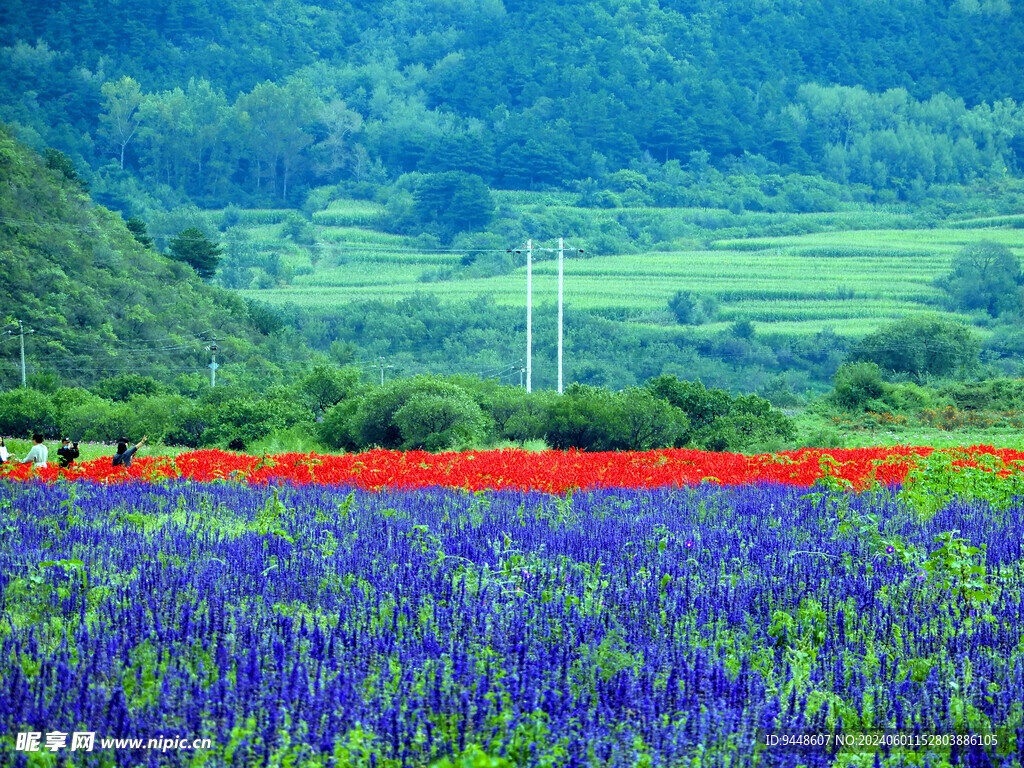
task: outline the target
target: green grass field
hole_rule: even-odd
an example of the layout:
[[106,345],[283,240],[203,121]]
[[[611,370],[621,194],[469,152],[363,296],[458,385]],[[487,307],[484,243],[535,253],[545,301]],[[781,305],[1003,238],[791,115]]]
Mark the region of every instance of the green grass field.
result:
[[[1016,216],[955,222],[937,229],[910,229],[907,215],[883,211],[857,210],[819,214],[743,214],[693,209],[587,209],[572,207],[569,194],[501,192],[495,194],[498,205],[573,220],[676,228],[686,234],[645,253],[578,257],[574,242],[567,241],[564,290],[567,307],[633,316],[645,322],[673,322],[666,303],[676,291],[687,291],[714,300],[718,313],[701,331],[712,332],[740,319],[754,321],[762,333],[813,334],[830,325],[838,333],[860,335],[906,314],[942,308],[943,293],[933,282],[948,271],[952,255],[967,244],[983,241],[1002,243],[1024,256],[1024,227]],[[503,305],[525,305],[525,267],[497,277],[460,277],[463,252],[418,247],[416,240],[359,226],[360,221],[380,220],[381,206],[361,201],[334,201],[328,209],[312,216],[317,241],[312,247],[276,242],[274,225],[253,226],[251,233],[261,248],[276,248],[291,265],[312,267],[286,287],[246,291],[245,295],[274,303],[292,302],[310,309],[369,299],[395,300],[420,292],[435,294],[445,301],[464,301],[487,294]],[[555,241],[547,238],[534,253],[534,305],[556,302]],[[806,232],[739,238],[737,232]]]

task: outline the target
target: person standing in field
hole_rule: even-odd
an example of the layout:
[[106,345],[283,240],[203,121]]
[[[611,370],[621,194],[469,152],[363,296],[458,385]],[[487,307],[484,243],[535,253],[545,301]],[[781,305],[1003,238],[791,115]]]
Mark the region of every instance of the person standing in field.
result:
[[129,448],[127,442],[127,438],[120,438],[117,444],[117,451],[114,457],[112,458],[113,466],[122,466],[129,467],[133,456],[136,452],[146,441],[146,435],[139,442]]
[[0,464],[5,463],[10,458],[10,454],[6,446],[4,438],[0,435]]
[[32,463],[34,468],[43,468],[47,466],[48,454],[48,449],[43,443],[43,437],[40,433],[33,434],[33,445],[26,457],[19,463]]
[[80,455],[77,441],[73,443],[67,438],[62,439],[62,447],[57,451],[58,457],[58,463],[61,468],[66,468],[71,466]]

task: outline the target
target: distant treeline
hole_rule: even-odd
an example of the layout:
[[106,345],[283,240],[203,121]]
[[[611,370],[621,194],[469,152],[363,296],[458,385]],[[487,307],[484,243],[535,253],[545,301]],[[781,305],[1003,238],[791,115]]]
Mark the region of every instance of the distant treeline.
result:
[[291,387],[276,387],[259,396],[247,389],[225,387],[209,389],[191,398],[142,375],[128,374],[104,380],[90,390],[60,387],[48,392],[22,388],[0,393],[0,434],[23,436],[37,432],[52,438],[68,436],[75,440],[108,441],[145,434],[152,440],[193,447],[225,447],[248,451],[268,446],[356,450],[372,447],[437,450],[474,448],[541,441],[549,447],[591,450],[646,450],[659,447],[686,446],[723,451],[782,448],[797,437],[792,421],[761,397],[733,395],[668,375],[619,392],[583,385],[571,385],[562,396],[550,391],[531,392],[472,377],[417,376],[380,385],[365,385],[358,369],[318,366]]

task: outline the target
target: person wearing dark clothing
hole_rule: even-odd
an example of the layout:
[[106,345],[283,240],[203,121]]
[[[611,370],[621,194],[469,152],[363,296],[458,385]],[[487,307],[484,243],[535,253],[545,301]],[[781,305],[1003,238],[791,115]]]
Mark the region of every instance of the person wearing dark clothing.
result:
[[73,443],[67,438],[63,438],[61,448],[57,451],[59,467],[64,468],[70,467],[80,455],[77,442]]
[[126,438],[121,438],[117,444],[117,451],[112,460],[114,466],[130,466],[132,458],[136,452],[146,441],[146,435],[141,440],[133,446],[129,447]]

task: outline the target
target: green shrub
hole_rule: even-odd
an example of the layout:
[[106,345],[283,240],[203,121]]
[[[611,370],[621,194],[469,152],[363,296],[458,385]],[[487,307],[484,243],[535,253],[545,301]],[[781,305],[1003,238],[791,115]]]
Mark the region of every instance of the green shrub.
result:
[[321,443],[330,448],[334,449],[357,450],[360,446],[354,431],[354,421],[357,409],[360,403],[359,399],[353,398],[344,400],[326,410],[321,420],[316,425],[316,433]]
[[359,445],[365,447],[374,446],[393,449],[401,448],[405,442],[401,427],[395,420],[395,416],[412,397],[418,394],[436,395],[443,397],[455,397],[468,394],[461,387],[436,377],[421,375],[406,379],[399,379],[368,391],[361,399],[351,420],[351,434]]
[[58,419],[57,411],[49,395],[23,387],[0,393],[0,434],[12,436],[27,437],[35,433],[40,433],[47,437],[57,437]]
[[555,400],[548,408],[545,440],[555,448],[562,449],[576,448],[593,451],[613,450],[617,437],[614,424],[614,405],[611,393],[607,389],[581,384],[572,384],[564,392],[563,396]]
[[70,409],[63,419],[64,434],[74,440],[102,442],[112,442],[122,437],[132,438],[132,429],[136,422],[133,406],[128,403],[114,402],[97,397]]
[[441,394],[418,392],[411,396],[394,415],[394,422],[398,427],[403,438],[402,448],[409,450],[422,449],[431,451],[467,449],[481,443],[486,433],[487,420],[479,406],[464,392]]
[[886,394],[888,386],[884,381],[880,367],[873,362],[844,363],[833,377],[833,389],[831,397],[836,404],[843,408],[858,411],[867,410],[869,401],[878,400]]
[[133,373],[127,373],[103,379],[91,388],[93,393],[109,400],[123,402],[140,395],[145,396],[157,394],[164,390],[163,386],[155,379],[151,377]]

